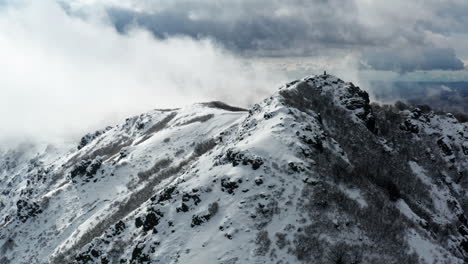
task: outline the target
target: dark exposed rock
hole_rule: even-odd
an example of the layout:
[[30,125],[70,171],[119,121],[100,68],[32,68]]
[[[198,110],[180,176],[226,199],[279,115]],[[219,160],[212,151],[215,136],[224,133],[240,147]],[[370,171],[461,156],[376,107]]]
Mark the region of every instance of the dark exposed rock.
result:
[[191,228],[192,227],[194,227],[202,224],[205,220],[203,217],[197,215],[193,215],[192,218]]
[[143,230],[146,231],[152,230],[153,228],[159,224],[159,218],[155,213],[151,212],[152,213],[147,214],[145,218],[145,220],[143,224]]
[[466,239],[462,241],[460,245],[461,248],[467,253],[468,253],[468,239]]
[[140,228],[143,224],[143,221],[141,217],[137,217],[135,220],[135,224],[136,228]]
[[92,259],[91,255],[85,254],[81,254],[79,255],[74,259],[79,263],[84,263],[82,264],[91,263],[93,262],[93,257]]
[[214,215],[218,212],[219,206],[217,202],[213,202],[215,203],[210,204],[208,208],[208,212],[205,214],[200,216],[198,215],[193,215],[192,217],[192,221],[191,226],[192,228],[210,220]]
[[413,109],[411,113],[411,117],[414,119],[417,119],[421,117],[422,115],[422,110],[419,108],[417,107]]
[[[83,252],[79,254],[75,257],[75,261],[80,264],[95,263],[108,263],[107,257],[106,259],[105,257],[99,258],[103,255],[101,251],[96,249],[93,244],[90,244],[88,248]],[[100,259],[101,261],[98,260]]]
[[369,94],[366,91],[362,90],[358,87],[351,83],[349,83],[348,87],[347,85],[348,92],[344,98],[340,98],[342,102],[343,102],[347,109],[351,110],[362,109],[361,113],[357,113],[357,116],[364,121],[366,126],[372,133],[376,134],[379,131],[376,125],[375,118],[372,113],[372,110],[370,106]]
[[146,232],[151,230],[156,231],[155,227],[159,224],[160,220],[164,215],[163,213],[158,210],[154,210],[156,211],[151,211],[149,212],[144,216],[137,217],[135,220],[135,226],[138,228],[143,227],[143,230]]
[[[160,203],[172,199],[172,195],[176,189],[176,186],[172,186],[163,190],[159,196],[159,198],[157,202]],[[152,198],[153,201],[156,198]]]
[[233,194],[235,189],[237,189],[239,187],[238,182],[234,181],[230,181],[229,179],[222,178],[224,179],[221,179],[221,190],[224,191],[225,191],[230,194]]
[[114,226],[114,231],[113,235],[115,236],[120,234],[125,230],[126,226],[124,222],[122,221],[117,222]]
[[312,186],[317,186],[315,185],[319,184],[319,181],[316,180],[312,178],[306,177],[304,179],[303,177],[303,182],[306,184],[308,184]]
[[288,164],[288,168],[293,172],[298,173],[305,171],[305,170],[302,166],[298,164],[293,162],[289,162]]
[[70,172],[70,176],[74,182],[76,182],[75,178],[77,177],[81,177],[85,176],[84,181],[88,182],[98,171],[101,167],[102,166],[102,162],[100,158],[97,158],[93,160],[81,160],[78,164],[74,166]]
[[184,193],[182,197],[182,201],[184,202],[188,202],[188,201],[192,200],[195,205],[198,205],[201,201],[200,196],[198,194],[194,194]]
[[264,115],[264,119],[266,119],[267,120],[272,118],[273,116],[273,114],[271,113],[265,113]]
[[294,80],[296,81],[293,81],[289,83],[286,84],[285,87],[288,88],[293,85],[299,82],[299,80]]
[[464,226],[459,226],[458,230],[461,235],[466,236],[468,237],[468,229],[467,227],[463,225]]
[[319,151],[319,152],[323,152],[324,150],[323,144],[321,139],[317,136],[315,136],[312,138],[309,137],[305,135],[302,135],[298,134],[300,135],[300,139],[305,143],[313,147]]
[[404,131],[406,131],[412,133],[418,134],[419,133],[419,129],[418,125],[414,124],[411,120],[408,119],[404,121],[403,124],[400,125],[400,129]]
[[143,250],[145,247],[145,245],[139,244],[138,243],[132,252],[132,257],[130,261],[131,264],[135,264],[150,263],[151,261],[151,257],[150,259],[149,255],[144,253]]
[[71,171],[70,174],[71,178],[75,178],[77,176],[81,175],[85,175],[87,171],[87,167],[91,164],[92,161],[88,160],[82,160],[76,165],[74,167]]
[[[251,163],[252,164],[252,168],[255,170],[257,170],[263,163],[263,161],[259,158],[257,158],[252,161],[248,161],[247,163]],[[245,164],[246,162],[244,162],[244,166]]]
[[261,178],[256,178],[254,181],[256,185],[262,185],[263,183],[263,179]]
[[262,159],[261,158],[254,155],[248,154],[243,152],[237,151],[233,149],[229,149],[226,154],[226,158],[228,162],[231,162],[234,167],[239,165],[240,164],[245,165],[249,165],[249,163],[252,167],[252,169],[257,170],[264,163]]
[[82,137],[77,147],[78,150],[82,149],[84,147],[90,143],[96,138],[102,135],[111,129],[113,128],[111,127],[106,127],[105,129],[96,131],[93,133],[86,134],[86,135]]
[[462,224],[467,225],[468,225],[468,219],[462,214],[461,213],[458,217],[458,219]]
[[189,207],[184,203],[182,203],[182,205],[180,207],[176,208],[176,211],[179,212],[187,212],[189,211]]
[[468,142],[465,142],[462,146],[463,153],[466,155],[468,155]]
[[25,200],[18,200],[16,204],[17,208],[17,216],[20,221],[24,223],[30,218],[42,213],[42,211],[37,203],[33,202],[29,202]]
[[453,151],[447,138],[443,137],[437,140],[437,143],[440,148],[445,155],[449,156],[453,154]]
[[89,166],[88,165],[86,176],[91,177],[96,174],[99,169],[101,168],[102,162],[100,159],[96,159],[94,160],[93,160]]

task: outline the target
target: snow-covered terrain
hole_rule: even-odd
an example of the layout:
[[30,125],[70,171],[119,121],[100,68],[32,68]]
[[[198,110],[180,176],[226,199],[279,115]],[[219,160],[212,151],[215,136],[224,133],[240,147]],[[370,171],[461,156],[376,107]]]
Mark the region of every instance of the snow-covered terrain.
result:
[[417,108],[400,111],[390,106],[371,105],[366,92],[331,75],[310,76],[285,85],[270,97],[246,110],[215,102],[199,104],[180,109],[157,110],[127,119],[125,123],[88,134],[72,150],[48,146],[24,145],[14,150],[0,151],[0,263],[220,263],[229,264],[252,263],[428,263],[465,263],[468,259],[468,193],[468,124],[459,122],[450,114],[440,115]]

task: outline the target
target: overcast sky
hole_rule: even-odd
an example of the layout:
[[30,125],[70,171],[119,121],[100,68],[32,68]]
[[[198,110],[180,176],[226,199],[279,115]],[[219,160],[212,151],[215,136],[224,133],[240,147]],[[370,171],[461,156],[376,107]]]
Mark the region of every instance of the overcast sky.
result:
[[159,38],[168,38],[179,35],[189,36],[197,39],[206,37],[213,38],[228,49],[237,53],[260,56],[296,56],[329,54],[337,51],[358,52],[362,53],[362,59],[366,66],[378,70],[389,70],[403,73],[419,70],[460,70],[464,68],[463,59],[468,59],[468,0],[436,0],[414,1],[401,0],[385,1],[363,0],[190,0],[107,0],[95,1],[77,0],[64,3],[72,10],[84,10],[99,6],[104,10],[113,24],[122,33],[136,25],[146,28]]
[[70,0],[0,0],[0,92],[0,115],[3,123],[0,127],[0,138],[40,136],[45,137],[76,137],[87,131],[120,121],[125,117],[155,108],[175,107],[208,100],[222,100],[232,104],[247,106],[272,93],[282,83],[294,77],[319,73],[326,70],[365,87],[368,80],[384,76],[396,79],[400,78],[452,80],[468,80],[465,64],[468,60],[468,0],[386,1],[360,0]]

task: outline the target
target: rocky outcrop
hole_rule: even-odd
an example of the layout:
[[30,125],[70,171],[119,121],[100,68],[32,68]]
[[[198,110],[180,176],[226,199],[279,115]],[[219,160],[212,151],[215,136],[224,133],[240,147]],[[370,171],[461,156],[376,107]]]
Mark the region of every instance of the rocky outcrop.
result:
[[108,131],[112,129],[113,128],[109,126],[102,130],[98,130],[93,133],[86,134],[86,135],[82,137],[77,147],[78,150],[82,149],[84,147],[90,143],[98,137],[102,135]]

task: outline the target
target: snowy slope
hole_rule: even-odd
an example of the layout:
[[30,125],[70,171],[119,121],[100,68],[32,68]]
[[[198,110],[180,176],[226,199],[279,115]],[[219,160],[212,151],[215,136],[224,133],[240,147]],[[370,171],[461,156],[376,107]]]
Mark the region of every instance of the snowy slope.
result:
[[125,124],[86,135],[74,150],[62,151],[46,147],[34,149],[30,147],[2,153],[0,157],[0,263],[324,263],[464,263],[468,256],[468,238],[466,176],[468,170],[467,125],[459,123],[449,115],[443,116],[417,109],[398,111],[372,107],[366,92],[329,74],[304,78],[281,87],[278,92],[248,110],[231,107],[218,102],[199,104],[180,109],[156,110],[126,120]]

